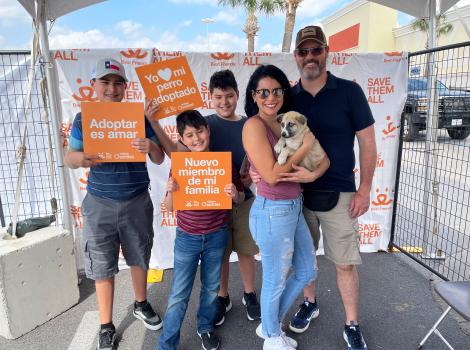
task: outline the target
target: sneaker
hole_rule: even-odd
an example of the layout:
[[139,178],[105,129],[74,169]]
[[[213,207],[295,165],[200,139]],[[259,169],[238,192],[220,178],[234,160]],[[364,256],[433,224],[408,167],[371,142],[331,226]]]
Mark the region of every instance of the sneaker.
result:
[[163,327],[163,323],[160,317],[153,309],[148,301],[142,306],[138,306],[136,301],[134,305],[133,315],[138,319],[142,320],[146,328],[152,330],[158,330]]
[[346,342],[348,345],[348,350],[367,350],[367,346],[361,333],[360,329],[358,325],[348,326],[346,325],[343,332],[343,337]]
[[225,297],[217,296],[216,301],[216,315],[214,319],[214,324],[215,326],[219,326],[223,324],[225,320],[225,314],[232,309],[232,304],[229,295]]
[[311,303],[306,300],[301,304],[299,309],[289,324],[289,329],[296,333],[301,333],[305,332],[308,328],[310,324],[311,320],[317,318],[319,315],[319,308],[316,302],[315,303]]
[[198,334],[202,341],[202,348],[205,350],[215,350],[219,348],[220,342],[219,338],[212,332],[199,333],[199,331]]
[[247,310],[247,316],[248,320],[252,321],[261,319],[261,309],[255,292],[250,292],[252,293],[244,293],[242,300],[243,305],[245,305]]
[[[287,344],[294,348],[297,348],[297,341],[292,338],[287,336],[282,330],[282,327],[281,329],[281,333],[280,335],[284,340]],[[256,329],[256,335],[261,338],[264,339],[268,338],[267,337],[263,332],[262,328],[262,324],[260,323]]]
[[278,337],[274,337],[266,338],[263,345],[263,350],[295,350],[295,348],[289,345],[285,340],[285,339],[280,336]]
[[116,332],[114,328],[103,328],[98,334],[98,339],[99,337],[98,343],[97,350],[114,350],[115,348]]

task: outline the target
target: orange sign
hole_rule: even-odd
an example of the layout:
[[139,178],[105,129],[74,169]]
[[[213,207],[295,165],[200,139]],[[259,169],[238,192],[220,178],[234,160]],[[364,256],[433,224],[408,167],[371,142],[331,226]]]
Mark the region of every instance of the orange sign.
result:
[[171,154],[172,166],[172,175],[177,183],[179,190],[173,193],[173,206],[174,210],[198,210],[221,209],[232,209],[232,199],[224,191],[224,186],[232,182],[232,165],[231,152],[175,152]]
[[203,106],[203,102],[199,91],[186,57],[183,56],[134,68],[138,76],[147,98],[156,100],[161,106],[155,116],[156,119],[161,119],[181,112],[190,109],[195,109]]
[[102,158],[99,162],[146,162],[146,155],[132,148],[131,141],[136,138],[145,138],[145,132],[144,107],[143,103],[103,102],[82,102],[81,106],[84,150],[85,153],[98,155]]

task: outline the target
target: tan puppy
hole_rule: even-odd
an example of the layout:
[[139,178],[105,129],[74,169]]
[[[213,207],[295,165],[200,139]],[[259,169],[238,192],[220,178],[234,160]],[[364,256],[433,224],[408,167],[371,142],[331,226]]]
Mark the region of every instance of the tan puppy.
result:
[[[303,115],[295,111],[291,111],[279,115],[277,120],[281,125],[281,137],[275,146],[274,149],[278,156],[278,163],[282,165],[286,162],[287,158],[295,152],[301,145],[303,141],[303,138],[306,132],[310,131],[307,125],[307,118]],[[326,154],[316,138],[313,146],[299,165],[311,171],[316,169]]]

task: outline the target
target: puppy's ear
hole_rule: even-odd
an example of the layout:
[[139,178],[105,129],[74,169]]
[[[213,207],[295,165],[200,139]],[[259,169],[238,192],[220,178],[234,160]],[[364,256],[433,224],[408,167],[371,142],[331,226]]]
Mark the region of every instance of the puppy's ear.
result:
[[295,117],[296,122],[302,125],[305,125],[307,122],[307,118],[303,115],[299,113],[297,113]]
[[279,114],[277,117],[277,122],[280,123],[281,123],[282,119],[283,119],[284,113],[283,114]]

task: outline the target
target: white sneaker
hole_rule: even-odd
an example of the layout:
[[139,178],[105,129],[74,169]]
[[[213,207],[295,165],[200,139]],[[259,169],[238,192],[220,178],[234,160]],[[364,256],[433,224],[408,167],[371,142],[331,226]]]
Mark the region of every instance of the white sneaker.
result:
[[263,349],[264,350],[295,350],[295,348],[291,346],[287,343],[283,337],[279,336],[278,337],[274,337],[266,338],[264,342]]
[[[291,347],[295,349],[296,347],[297,349],[297,341],[292,338],[287,336],[281,329],[281,332],[280,337],[283,338],[286,343]],[[260,323],[258,327],[256,328],[256,332],[257,336],[261,338],[266,340],[268,338],[263,332],[262,328],[262,324]]]

